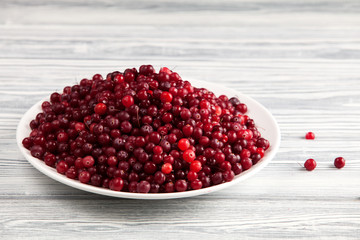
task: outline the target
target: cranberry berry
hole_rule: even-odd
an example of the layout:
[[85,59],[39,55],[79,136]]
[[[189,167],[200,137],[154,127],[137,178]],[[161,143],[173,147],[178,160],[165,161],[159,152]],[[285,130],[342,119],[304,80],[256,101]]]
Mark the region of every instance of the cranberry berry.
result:
[[313,159],[307,159],[304,164],[305,169],[309,171],[311,171],[315,169],[317,165],[316,161]]
[[315,138],[315,134],[312,132],[308,132],[307,134],[306,132],[305,138],[309,140],[314,140]]
[[345,165],[345,159],[342,157],[338,157],[336,158],[335,158],[334,162],[334,166],[339,169],[343,168]]

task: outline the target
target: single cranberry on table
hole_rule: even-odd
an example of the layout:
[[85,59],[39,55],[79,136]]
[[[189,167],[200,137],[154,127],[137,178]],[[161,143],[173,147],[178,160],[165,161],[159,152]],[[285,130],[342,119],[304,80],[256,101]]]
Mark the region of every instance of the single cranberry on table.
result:
[[305,136],[306,139],[309,140],[314,140],[315,138],[315,134],[312,132],[307,132]]
[[[182,80],[179,74],[164,67],[157,74],[152,65],[142,65],[139,69],[129,68],[122,72],[116,71],[108,73],[104,79],[100,74],[96,74],[90,79],[82,79],[78,85],[65,87],[61,93],[52,93],[49,100],[42,103],[42,111],[29,124],[32,130],[29,136],[23,139],[23,146],[29,150],[32,156],[42,160],[46,165],[56,168],[57,172],[82,183],[117,191],[123,191],[141,193],[167,193],[201,189],[233,180],[235,176],[249,169],[263,157],[270,146],[269,141],[262,137],[253,119],[246,114],[248,107],[237,98],[223,95],[216,97],[214,93],[204,88],[193,87],[190,82]],[[345,162],[341,159],[334,162],[335,167],[342,168]]]
[[345,165],[345,159],[342,157],[338,157],[336,158],[335,158],[334,162],[334,166],[339,169],[343,168]]
[[305,169],[309,171],[311,171],[315,169],[317,165],[316,161],[313,159],[307,159],[304,164]]

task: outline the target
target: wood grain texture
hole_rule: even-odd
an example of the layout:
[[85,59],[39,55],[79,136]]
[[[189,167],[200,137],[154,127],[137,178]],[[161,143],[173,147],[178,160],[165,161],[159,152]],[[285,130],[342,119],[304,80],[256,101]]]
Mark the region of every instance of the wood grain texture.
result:
[[[0,4],[0,233],[0,239],[155,239],[277,239],[281,238],[304,239],[359,239],[360,231],[360,14],[360,1],[302,1],[298,3],[282,0],[232,1],[126,1],[98,0],[84,1],[2,0]],[[91,194],[65,186],[43,175],[33,168],[18,151],[15,140],[16,126],[23,113],[36,102],[55,90],[59,90],[97,72],[104,74],[109,71],[136,66],[149,62],[157,67],[166,66],[176,69],[182,76],[216,82],[238,90],[258,100],[274,114],[282,130],[282,144],[279,152],[269,166],[255,176],[236,186],[216,193],[187,199],[152,201],[118,199]],[[299,166],[310,156],[317,160],[318,168],[312,172],[306,172]],[[333,159],[340,155],[347,159],[346,167],[341,170],[333,169]],[[311,129],[317,136],[316,141],[305,141],[302,136]]]

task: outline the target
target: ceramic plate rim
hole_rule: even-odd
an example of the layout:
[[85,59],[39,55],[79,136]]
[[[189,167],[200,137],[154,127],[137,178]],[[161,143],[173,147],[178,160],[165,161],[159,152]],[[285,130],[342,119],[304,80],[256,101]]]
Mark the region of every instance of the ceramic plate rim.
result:
[[[16,138],[19,149],[30,164],[45,175],[61,183],[77,189],[98,194],[103,195],[121,198],[136,199],[150,199],[155,200],[180,198],[196,196],[213,192],[230,187],[254,175],[266,166],[276,154],[280,146],[281,136],[279,127],[273,115],[261,104],[252,98],[235,90],[216,84],[198,80],[189,79],[193,86],[201,87],[205,87],[216,94],[217,97],[222,93],[228,96],[237,96],[240,100],[253,108],[255,107],[261,111],[253,116],[250,112],[249,116],[254,117],[255,123],[258,123],[256,116],[262,112],[269,122],[269,124],[273,127],[272,131],[275,135],[271,137],[271,146],[259,163],[248,170],[236,176],[233,181],[224,183],[206,188],[191,191],[168,193],[159,193],[145,194],[113,191],[108,189],[93,186],[81,183],[79,181],[68,178],[64,175],[57,173],[55,169],[44,164],[44,162],[31,156],[30,152],[22,146],[22,139],[31,132],[28,125],[31,119],[33,119],[40,110],[41,103],[50,98],[47,97],[38,102],[28,109],[19,122],[17,127]],[[260,131],[263,135],[263,131],[260,128]]]

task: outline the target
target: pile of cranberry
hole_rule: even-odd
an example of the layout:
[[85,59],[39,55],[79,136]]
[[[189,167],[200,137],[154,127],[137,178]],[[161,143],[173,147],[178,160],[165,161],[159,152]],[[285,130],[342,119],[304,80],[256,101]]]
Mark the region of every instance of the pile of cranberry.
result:
[[49,100],[42,103],[42,111],[29,123],[32,130],[29,137],[23,139],[23,146],[30,150],[32,156],[44,161],[46,165],[53,167],[60,173],[72,179],[77,179],[82,183],[118,191],[145,193],[167,193],[201,189],[233,180],[234,176],[250,168],[262,158],[269,147],[269,142],[261,136],[255,125],[254,120],[246,116],[247,106],[234,97],[229,99],[224,95],[217,97],[207,89],[194,87],[187,81],[183,81],[179,75],[165,67],[156,73],[152,65],[143,65],[138,69],[127,69],[122,73],[118,71],[107,74],[106,80],[99,74],[94,75],[92,79],[82,79],[78,85],[64,87],[62,93],[52,93]]

